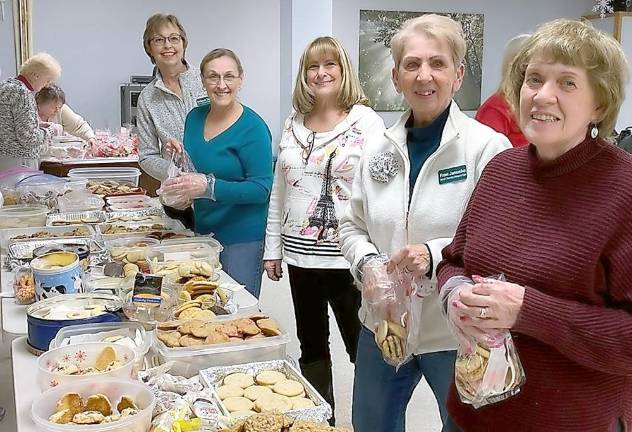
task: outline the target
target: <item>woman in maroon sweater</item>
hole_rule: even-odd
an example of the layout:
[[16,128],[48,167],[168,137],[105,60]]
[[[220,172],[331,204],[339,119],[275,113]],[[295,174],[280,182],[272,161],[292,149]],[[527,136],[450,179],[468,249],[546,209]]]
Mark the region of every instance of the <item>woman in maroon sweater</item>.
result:
[[452,243],[443,250],[444,259],[436,270],[441,287],[451,278],[504,273],[508,282],[485,282],[460,285],[456,300],[450,304],[457,325],[466,335],[476,336],[497,329],[510,329],[527,379],[518,395],[476,410],[460,401],[453,384],[448,403],[449,413],[463,431],[514,431],[595,432],[623,430],[632,426],[632,157],[603,139],[613,129],[623,97],[628,68],[623,51],[612,37],[578,21],[559,20],[543,25],[527,42],[512,65],[513,86],[508,96],[530,145],[505,151],[489,162],[472,196]]

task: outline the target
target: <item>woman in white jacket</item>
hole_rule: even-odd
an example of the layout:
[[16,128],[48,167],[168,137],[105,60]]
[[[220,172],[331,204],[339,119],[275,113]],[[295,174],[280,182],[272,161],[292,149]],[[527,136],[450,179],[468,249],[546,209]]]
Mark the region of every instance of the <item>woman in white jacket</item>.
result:
[[348,263],[342,255],[338,242],[339,219],[343,214],[349,201],[354,173],[368,137],[382,136],[384,129],[383,121],[372,109],[366,106],[367,100],[354,73],[347,53],[337,40],[331,37],[319,37],[308,45],[301,58],[293,96],[294,113],[287,119],[281,140],[268,214],[264,258],[265,268],[269,278],[276,281],[282,277],[281,260],[287,262],[301,352],[300,366],[303,373],[334,408],[331,362],[329,348],[328,303],[332,307],[351,361],[355,359],[360,324],[357,315],[360,304],[360,294],[354,286]]
[[[466,204],[484,167],[493,156],[510,146],[508,139],[463,114],[452,98],[461,85],[464,73],[465,42],[460,24],[449,18],[431,14],[408,20],[390,42],[394,63],[392,78],[397,91],[402,93],[410,107],[397,123],[380,136],[371,135],[354,181],[352,199],[340,228],[342,251],[351,264],[351,272],[360,280],[363,266],[369,256],[383,252],[391,257],[387,268],[391,271],[397,267],[428,289],[436,288],[435,266],[441,261],[441,251],[451,240]],[[373,320],[363,305],[359,315],[363,325],[359,339],[355,375],[353,405],[353,424],[355,432],[404,432],[406,406],[417,384],[424,375],[437,400],[445,430],[450,430],[444,402],[452,379],[456,345],[440,313],[436,290],[421,302],[413,297],[413,307],[421,308],[421,333],[412,335],[415,356],[398,370],[384,362],[380,350],[374,340]]]
[[54,84],[50,84],[40,90],[35,96],[39,119],[44,122],[54,123],[62,126],[64,132],[79,138],[85,141],[90,145],[96,144],[96,137],[94,131],[83,117],[73,111],[65,102],[65,94],[61,88]]

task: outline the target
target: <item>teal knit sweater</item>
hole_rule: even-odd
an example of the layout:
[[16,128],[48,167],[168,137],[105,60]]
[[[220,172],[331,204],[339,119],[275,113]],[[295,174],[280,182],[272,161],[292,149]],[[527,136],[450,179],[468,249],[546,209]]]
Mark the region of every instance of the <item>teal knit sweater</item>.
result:
[[213,174],[216,178],[214,191],[215,201],[204,199],[195,200],[194,206],[195,220],[195,232],[203,234],[214,233],[216,238],[223,244],[230,244],[262,240],[264,239],[269,198],[273,178],[272,169],[271,136],[269,129],[261,117],[251,109],[245,106],[242,114],[234,124],[217,136],[208,141],[204,140],[204,123],[211,105],[206,105],[192,109],[186,118],[184,134],[184,147],[190,156],[197,171],[206,174]]

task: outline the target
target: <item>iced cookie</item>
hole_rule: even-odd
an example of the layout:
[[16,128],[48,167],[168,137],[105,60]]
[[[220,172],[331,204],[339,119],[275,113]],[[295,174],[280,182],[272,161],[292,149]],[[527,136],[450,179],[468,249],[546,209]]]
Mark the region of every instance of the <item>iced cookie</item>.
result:
[[266,386],[258,385],[254,385],[249,387],[244,390],[243,396],[253,401],[255,401],[261,397],[268,394],[273,394],[272,389]]
[[224,400],[231,397],[239,397],[244,396],[244,389],[236,385],[224,385],[217,388],[216,391],[220,400]]
[[286,376],[282,373],[277,371],[269,370],[268,371],[264,371],[260,373],[256,376],[255,380],[258,384],[266,386],[272,386],[278,382],[286,379]]
[[222,401],[224,405],[229,412],[244,411],[252,410],[253,406],[253,402],[247,398],[241,397],[229,397]]
[[284,396],[291,397],[298,396],[304,391],[304,387],[300,382],[292,380],[287,379],[277,382],[273,387],[274,392]]

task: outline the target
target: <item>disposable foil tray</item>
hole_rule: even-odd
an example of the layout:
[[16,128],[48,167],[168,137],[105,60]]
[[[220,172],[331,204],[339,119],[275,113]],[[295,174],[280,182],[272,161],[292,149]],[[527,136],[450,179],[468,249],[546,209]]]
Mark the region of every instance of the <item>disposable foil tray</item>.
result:
[[82,245],[88,247],[92,255],[101,255],[107,253],[107,251],[101,243],[91,238],[83,237],[79,237],[75,238],[54,239],[44,240],[27,240],[11,242],[8,247],[8,255],[10,259],[27,260],[32,260],[34,250],[42,246],[61,245]]
[[216,388],[222,385],[224,378],[228,375],[239,372],[248,374],[254,377],[261,372],[268,370],[273,370],[281,372],[289,379],[295,380],[299,382],[304,386],[306,397],[310,399],[314,402],[315,406],[313,407],[287,411],[284,414],[296,420],[301,420],[319,422],[326,422],[332,415],[332,408],[307,380],[299,372],[295,367],[286,360],[272,360],[274,361],[259,362],[242,364],[238,365],[208,368],[200,371],[200,377],[204,384],[211,389],[224,415],[230,416],[230,414],[219,398],[216,392]]
[[106,216],[105,212],[97,210],[93,210],[91,211],[73,212],[49,214],[46,221],[46,226],[64,226],[86,224],[96,224],[106,222]]
[[163,209],[154,207],[155,208],[151,208],[129,211],[124,211],[110,212],[106,213],[106,222],[110,223],[141,222],[145,222],[156,223],[153,221],[159,221],[167,217],[166,216]]

